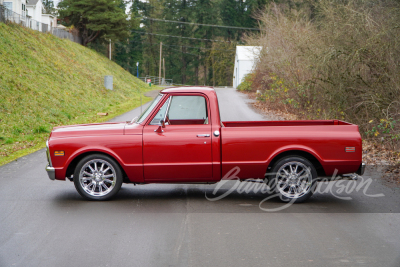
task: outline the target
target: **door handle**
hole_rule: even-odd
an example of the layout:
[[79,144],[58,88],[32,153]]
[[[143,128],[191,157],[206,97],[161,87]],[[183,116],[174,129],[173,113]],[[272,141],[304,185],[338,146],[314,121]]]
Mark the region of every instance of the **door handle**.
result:
[[197,137],[210,137],[210,134],[198,134]]

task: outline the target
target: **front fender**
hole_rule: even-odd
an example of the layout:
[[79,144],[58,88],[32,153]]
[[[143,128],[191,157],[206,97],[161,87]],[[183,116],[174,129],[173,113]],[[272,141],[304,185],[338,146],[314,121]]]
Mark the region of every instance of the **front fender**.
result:
[[[97,136],[91,137],[69,138],[50,139],[49,143],[51,154],[52,163],[56,171],[56,179],[61,180],[65,179],[67,170],[72,161],[81,155],[89,153],[101,153],[106,154],[115,159],[123,169],[129,178],[133,181],[139,182],[143,181],[142,146],[142,135],[114,135],[112,136]],[[64,156],[55,156],[53,151],[64,151]]]

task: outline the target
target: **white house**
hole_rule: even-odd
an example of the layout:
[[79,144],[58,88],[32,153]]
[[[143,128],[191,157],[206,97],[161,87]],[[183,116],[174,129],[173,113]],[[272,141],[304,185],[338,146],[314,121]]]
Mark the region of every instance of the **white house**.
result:
[[53,27],[56,27],[57,25],[57,20],[56,16],[49,14],[42,14],[41,18],[42,16],[41,22],[47,25],[47,31],[52,32]]
[[25,0],[3,0],[2,3],[2,5],[6,7],[8,9],[16,13],[21,15],[21,20],[25,20],[26,13],[27,7],[27,1]]
[[261,46],[237,46],[236,49],[235,62],[233,78],[233,88],[237,88],[238,85],[242,82],[245,75],[251,72],[253,72],[252,71],[260,53],[262,48]]
[[41,1],[42,0],[28,0],[27,7],[28,14],[30,17],[29,25],[28,26],[32,29],[40,31],[42,31],[42,24],[41,26],[42,16],[43,5]]

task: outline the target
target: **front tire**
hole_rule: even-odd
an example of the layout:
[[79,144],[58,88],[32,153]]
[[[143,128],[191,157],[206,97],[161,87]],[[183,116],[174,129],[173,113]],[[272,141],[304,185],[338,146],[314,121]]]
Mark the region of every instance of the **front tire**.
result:
[[91,200],[108,200],[117,194],[121,187],[122,183],[122,172],[118,164],[113,159],[108,156],[100,154],[93,154],[83,158],[78,164],[75,169],[74,176],[74,185],[79,194],[85,198]]
[[302,203],[312,196],[315,190],[317,175],[316,170],[312,163],[303,157],[295,156],[289,156],[278,161],[272,168],[269,176],[272,181],[271,185],[274,187],[275,191],[283,202]]

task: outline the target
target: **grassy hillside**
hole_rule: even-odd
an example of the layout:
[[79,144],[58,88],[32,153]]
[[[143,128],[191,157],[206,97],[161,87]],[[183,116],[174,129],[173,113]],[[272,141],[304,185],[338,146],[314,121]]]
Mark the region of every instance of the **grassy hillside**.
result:
[[[61,125],[103,121],[139,106],[139,94],[150,89],[146,84],[140,81],[119,66],[93,51],[71,41],[60,39],[50,34],[46,34],[24,28],[17,25],[7,25],[0,22],[0,165],[42,147],[53,126]],[[114,80],[114,91],[104,89],[104,75],[112,75]],[[97,116],[97,112],[108,112],[110,116],[104,117]]]

